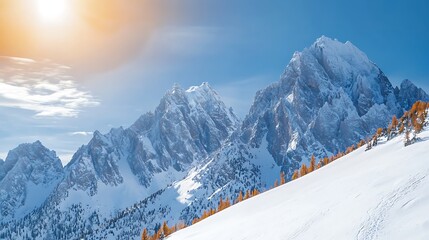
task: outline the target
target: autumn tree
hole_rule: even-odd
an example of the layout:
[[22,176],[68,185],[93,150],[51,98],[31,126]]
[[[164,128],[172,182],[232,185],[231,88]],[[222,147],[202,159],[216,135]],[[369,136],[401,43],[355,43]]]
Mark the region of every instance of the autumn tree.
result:
[[241,189],[235,201],[235,203],[237,203],[243,201],[243,195]]
[[294,180],[298,178],[299,176],[298,172],[299,171],[295,170],[292,176],[292,180]]
[[150,239],[151,240],[157,240],[161,239],[161,238],[163,235],[161,227],[159,230],[154,233]]
[[217,211],[219,212],[223,210],[224,208],[224,202],[222,196],[221,196],[219,201]]
[[310,161],[310,164],[308,168],[308,173],[311,172],[313,172],[314,171],[316,166],[315,165],[315,157],[313,154]]
[[353,146],[348,147],[346,150],[345,154],[348,154],[354,151],[355,149],[355,145],[351,145]]
[[302,164],[300,170],[300,176],[303,176],[307,174],[308,172],[307,166],[304,164]]
[[398,126],[398,120],[396,116],[394,115],[392,118],[391,126],[393,130],[396,130]]
[[170,228],[169,227],[166,221],[163,222],[162,230],[165,237],[171,234]]
[[285,176],[285,174],[282,170],[280,173],[280,185],[282,185],[286,183]]
[[329,158],[327,157],[326,156],[323,160],[323,164],[324,166],[328,164],[329,164]]
[[278,187],[279,185],[278,179],[276,179],[274,183],[274,188]]
[[389,140],[392,134],[392,126],[393,125],[389,124],[387,130],[387,139]]
[[419,101],[415,103],[410,111],[410,113],[411,123],[414,129],[416,134],[422,131],[424,124],[426,112],[426,103]]
[[250,198],[250,190],[247,190],[244,198],[245,200]]
[[143,229],[145,230],[143,230],[141,239],[144,240],[150,240],[149,237],[148,232],[146,228]]
[[260,193],[255,187],[252,192],[252,197],[258,195]]
[[376,134],[377,137],[380,137],[383,131],[383,129],[382,128],[378,128]]

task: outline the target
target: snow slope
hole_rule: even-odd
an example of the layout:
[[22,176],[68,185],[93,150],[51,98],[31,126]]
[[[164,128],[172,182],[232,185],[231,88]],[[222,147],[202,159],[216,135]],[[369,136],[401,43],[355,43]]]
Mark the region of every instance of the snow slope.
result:
[[426,215],[429,211],[429,166],[428,162],[429,130],[420,133],[421,141],[409,146],[404,147],[402,135],[387,142],[384,141],[370,151],[365,151],[365,146],[338,160],[310,174],[291,182],[233,206],[192,226],[171,235],[167,240],[199,240],[230,239],[239,240],[250,239],[254,240],[297,239],[390,239],[429,239],[429,219]]

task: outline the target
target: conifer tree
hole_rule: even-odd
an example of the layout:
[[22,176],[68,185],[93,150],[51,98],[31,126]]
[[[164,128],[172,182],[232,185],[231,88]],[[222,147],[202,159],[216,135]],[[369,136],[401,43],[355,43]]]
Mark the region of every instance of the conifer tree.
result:
[[259,195],[260,194],[259,190],[255,188],[253,194],[253,196]]
[[313,154],[310,161],[310,165],[308,169],[308,172],[312,172],[314,171],[316,166],[315,165],[315,158],[314,154]]
[[294,180],[298,178],[299,176],[298,172],[299,171],[295,170],[292,176],[292,180]]
[[282,171],[281,170],[280,177],[280,185],[282,185],[286,183],[285,177],[285,173]]
[[307,166],[304,164],[302,164],[300,170],[300,176],[303,176],[307,174],[308,172]]
[[144,240],[149,240],[149,237],[148,232],[146,228],[144,228],[141,239]]
[[324,166],[328,164],[329,164],[329,158],[327,157],[326,156],[323,160],[323,164]]
[[222,197],[221,195],[218,205],[218,207],[217,211],[219,212],[223,210],[224,204]]
[[241,189],[235,201],[235,203],[237,203],[243,201],[243,195]]
[[222,209],[225,209],[231,206],[231,203],[229,197],[227,197],[226,201],[224,203],[224,208]]
[[377,137],[380,137],[383,131],[383,129],[382,128],[378,128],[377,131],[376,135],[377,133]]
[[364,144],[365,146],[365,142],[366,141],[363,140],[359,141],[359,142],[357,146],[359,148],[363,146]]
[[279,185],[277,178],[274,183],[274,188],[278,187]]
[[250,192],[251,191],[247,190],[244,198],[245,200],[250,198]]
[[396,116],[394,115],[392,118],[392,120],[391,125],[393,130],[396,130],[398,126],[398,120]]
[[169,235],[170,235],[170,230],[169,226],[168,226],[166,221],[164,221],[163,224],[162,228],[163,234],[165,237]]

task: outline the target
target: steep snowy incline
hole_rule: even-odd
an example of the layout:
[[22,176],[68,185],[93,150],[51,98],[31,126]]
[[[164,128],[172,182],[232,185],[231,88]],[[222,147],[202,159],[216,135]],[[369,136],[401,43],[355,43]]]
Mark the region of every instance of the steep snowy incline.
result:
[[355,239],[359,240],[382,239],[429,239],[429,220],[426,213],[429,212],[429,166],[428,162],[429,130],[420,134],[421,141],[404,148],[403,136],[399,136],[387,142],[382,142],[376,147],[369,151],[365,151],[363,147],[328,165],[312,173],[286,184],[233,206],[202,221],[178,232],[166,238],[170,240],[185,240],[250,239],[254,240],[317,239]]

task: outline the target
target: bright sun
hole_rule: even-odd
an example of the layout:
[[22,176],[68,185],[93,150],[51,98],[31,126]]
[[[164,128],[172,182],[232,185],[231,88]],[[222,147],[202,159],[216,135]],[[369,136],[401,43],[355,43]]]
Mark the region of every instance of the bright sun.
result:
[[68,7],[68,1],[70,0],[36,0],[38,13],[42,20],[53,23],[56,23],[60,21],[65,19],[69,5]]

